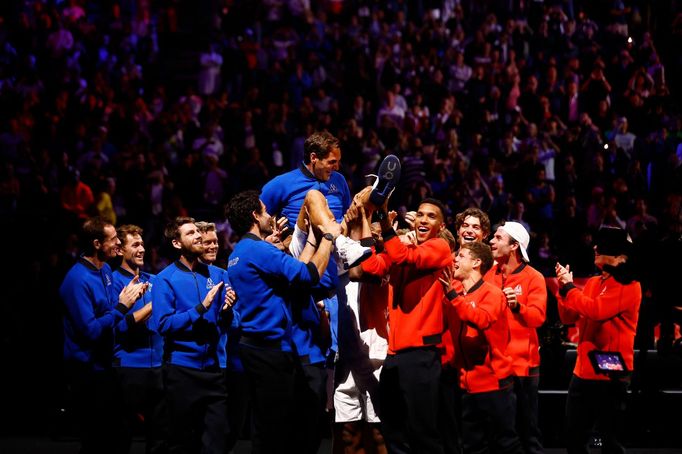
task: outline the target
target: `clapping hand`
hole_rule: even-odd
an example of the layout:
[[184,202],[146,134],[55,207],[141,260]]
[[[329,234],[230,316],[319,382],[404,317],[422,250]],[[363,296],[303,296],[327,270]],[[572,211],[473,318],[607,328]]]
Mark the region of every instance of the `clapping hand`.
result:
[[573,274],[570,270],[570,265],[563,266],[557,262],[555,266],[555,270],[560,286],[563,286],[573,282]]

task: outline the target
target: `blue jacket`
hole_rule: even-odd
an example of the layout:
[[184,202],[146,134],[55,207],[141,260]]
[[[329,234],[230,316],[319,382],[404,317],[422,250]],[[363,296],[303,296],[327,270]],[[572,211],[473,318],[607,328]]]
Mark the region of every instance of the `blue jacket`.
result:
[[325,182],[319,180],[301,163],[298,168],[274,178],[263,187],[260,197],[271,215],[279,214],[286,217],[289,221],[289,227],[294,227],[305,198],[309,190],[314,189],[320,191],[326,198],[331,211],[339,224],[352,201],[349,188],[344,176],[337,172],[332,172],[330,179]]
[[115,325],[128,311],[124,305],[117,303],[118,299],[112,289],[113,279],[110,267],[106,264],[99,270],[92,263],[81,257],[66,274],[59,291],[65,307],[65,312],[63,320],[64,336],[64,359],[92,365],[93,369],[103,370],[111,367],[113,344],[113,329]]
[[[224,354],[225,346],[220,337],[233,320],[233,310],[222,311],[225,295],[225,288],[230,285],[226,271],[214,266],[198,263],[192,271],[178,260],[168,266],[156,276],[152,289],[153,310],[152,314],[153,326],[164,339],[164,361],[171,364],[198,369],[211,369],[219,367],[219,356]],[[224,285],[207,311],[201,303],[212,287],[222,281]]]
[[[161,366],[162,361],[163,343],[162,336],[149,328],[150,320],[140,323],[135,323],[133,313],[141,309],[147,304],[152,302],[151,292],[153,287],[154,276],[144,272],[140,272],[139,282],[149,282],[150,286],[142,297],[136,301],[123,319],[117,323],[114,332],[114,354],[113,365],[117,367],[148,368]],[[126,285],[133,279],[134,275],[119,267],[113,273],[113,287],[114,294],[119,294]]]
[[294,292],[292,302],[292,338],[303,364],[317,364],[325,362],[327,353],[329,346],[329,339],[324,339],[321,330],[321,316],[316,304],[309,291]]
[[282,252],[269,243],[248,232],[237,244],[228,261],[228,270],[232,286],[238,297],[235,309],[239,314],[242,337],[277,343],[283,351],[294,351],[291,338],[292,320],[290,302],[292,286],[303,285],[310,286],[315,285],[320,279],[315,265],[301,262]]
[[[314,189],[319,191],[327,198],[328,205],[337,222],[341,222],[352,201],[349,188],[344,176],[337,172],[332,172],[330,179],[325,182],[318,180],[302,162],[298,168],[274,178],[264,186],[260,197],[270,214],[286,216],[289,221],[289,227],[294,227],[305,198],[309,190]],[[322,293],[336,292],[339,287],[335,257],[332,253],[325,273],[321,276],[319,287],[327,290]],[[332,336],[331,350],[337,350],[338,299],[334,296],[328,295],[324,300],[326,310],[330,313]],[[306,347],[297,343],[298,347],[302,349]]]

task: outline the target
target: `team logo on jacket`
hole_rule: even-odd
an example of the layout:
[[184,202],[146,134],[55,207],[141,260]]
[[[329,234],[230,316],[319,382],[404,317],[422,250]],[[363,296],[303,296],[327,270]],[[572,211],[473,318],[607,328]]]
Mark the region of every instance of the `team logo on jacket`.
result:
[[519,284],[513,289],[516,295],[523,295],[523,291],[521,285]]
[[328,185],[329,189],[328,193],[330,194],[338,192],[338,188],[333,183]]
[[112,283],[111,279],[109,275],[105,275],[106,286],[110,286]]
[[230,260],[229,260],[228,264],[228,268],[233,266],[237,265],[239,261],[239,257],[236,257]]
[[214,287],[214,285],[215,285],[210,277],[207,279],[206,288],[206,289],[210,289]]
[[471,301],[468,303],[472,308],[476,308],[476,303],[475,301]]

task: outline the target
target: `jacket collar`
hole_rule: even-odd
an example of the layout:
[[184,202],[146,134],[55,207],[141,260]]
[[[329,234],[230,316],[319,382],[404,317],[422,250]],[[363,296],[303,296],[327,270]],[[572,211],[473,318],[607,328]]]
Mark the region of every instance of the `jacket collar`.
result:
[[478,282],[471,287],[471,288],[465,293],[470,294],[474,292],[480,288],[482,286],[484,282],[483,278],[481,278]]
[[317,180],[317,179],[314,174],[310,172],[310,171],[307,167],[302,161],[299,165],[299,170],[307,177],[312,179]]
[[197,260],[197,262],[194,269],[190,269],[179,259],[174,262],[176,266],[180,271],[187,272],[193,272],[205,276],[209,276],[209,269],[207,265]]
[[257,241],[262,241],[262,238],[250,232],[245,234],[242,237],[242,239],[246,239],[246,238]]

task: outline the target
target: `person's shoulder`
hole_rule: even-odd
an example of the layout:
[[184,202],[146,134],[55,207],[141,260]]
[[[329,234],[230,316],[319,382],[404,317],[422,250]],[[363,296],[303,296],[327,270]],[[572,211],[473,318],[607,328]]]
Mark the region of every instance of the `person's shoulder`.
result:
[[536,279],[540,279],[544,280],[544,277],[541,272],[536,269],[529,264],[526,264],[526,265],[522,271],[522,273],[526,274],[530,278]]
[[271,179],[264,185],[263,190],[273,187],[286,182],[294,180],[303,176],[303,175],[299,168],[294,169],[289,171],[282,174],[278,175]]
[[162,279],[166,280],[171,278],[175,273],[179,271],[179,269],[176,264],[176,262],[172,262],[169,264],[155,276],[155,279]]
[[349,191],[349,189],[347,181],[344,175],[341,173],[337,171],[333,171],[330,178],[330,183],[332,183],[336,185],[343,190]]
[[493,297],[503,297],[504,294],[502,290],[497,286],[489,282],[484,280],[483,283],[480,288],[482,290]]

